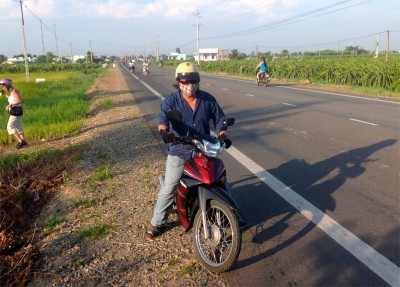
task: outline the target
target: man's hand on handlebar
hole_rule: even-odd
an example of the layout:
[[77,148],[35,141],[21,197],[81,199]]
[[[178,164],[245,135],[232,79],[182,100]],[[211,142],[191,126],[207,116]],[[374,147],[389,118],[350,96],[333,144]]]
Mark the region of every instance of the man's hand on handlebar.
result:
[[160,136],[161,136],[164,143],[169,143],[174,142],[172,143],[177,143],[176,140],[176,138],[174,134],[169,132],[168,131],[164,129],[160,129],[159,132]]
[[223,131],[220,131],[218,138],[218,139],[223,140],[227,139],[228,135],[226,131],[225,130],[221,130]]

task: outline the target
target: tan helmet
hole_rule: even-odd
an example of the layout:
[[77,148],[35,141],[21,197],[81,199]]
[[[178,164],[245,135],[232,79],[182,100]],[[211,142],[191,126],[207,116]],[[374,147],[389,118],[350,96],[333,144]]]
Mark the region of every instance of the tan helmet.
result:
[[198,67],[196,65],[189,62],[184,62],[180,64],[179,64],[177,68],[176,67],[175,77],[177,81],[197,81],[200,79],[200,75]]

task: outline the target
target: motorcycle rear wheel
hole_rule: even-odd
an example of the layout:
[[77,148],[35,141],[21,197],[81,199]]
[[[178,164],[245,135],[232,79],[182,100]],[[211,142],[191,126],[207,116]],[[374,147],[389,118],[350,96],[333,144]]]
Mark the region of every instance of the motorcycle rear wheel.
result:
[[230,269],[236,261],[239,255],[241,247],[241,233],[237,218],[230,208],[215,200],[211,200],[209,205],[207,208],[207,227],[211,236],[208,240],[204,238],[204,228],[200,209],[197,213],[194,222],[194,243],[196,254],[202,265],[206,267],[210,271],[217,274],[224,272]]

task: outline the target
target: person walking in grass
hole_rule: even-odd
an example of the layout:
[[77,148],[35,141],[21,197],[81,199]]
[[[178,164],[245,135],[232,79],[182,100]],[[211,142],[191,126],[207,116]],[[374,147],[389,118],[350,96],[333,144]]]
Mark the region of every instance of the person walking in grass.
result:
[[[17,150],[18,149],[29,144],[25,141],[24,131],[22,125],[22,100],[21,93],[16,89],[12,85],[12,80],[6,78],[0,80],[1,91],[4,96],[8,98],[8,104],[5,109],[8,112],[10,112],[10,116],[8,121],[7,128],[9,135],[14,135],[18,142],[16,146]],[[19,109],[21,112],[21,114],[13,114],[13,109]]]

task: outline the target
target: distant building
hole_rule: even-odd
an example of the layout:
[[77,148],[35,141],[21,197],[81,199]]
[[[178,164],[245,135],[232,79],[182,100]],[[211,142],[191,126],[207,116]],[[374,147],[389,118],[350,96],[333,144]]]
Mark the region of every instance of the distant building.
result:
[[[72,59],[71,61],[71,56],[65,56],[63,57],[63,61],[66,60],[71,63],[71,62],[74,63],[78,60],[81,59],[86,59],[86,56],[84,55],[74,55],[73,54]],[[59,62],[60,61],[59,57],[57,61]]]
[[[228,60],[229,58],[229,50],[225,50],[216,48],[201,48],[200,50],[199,48],[200,61],[209,61]],[[195,60],[198,60],[198,57],[196,53],[195,56]]]
[[[24,57],[15,57],[13,58],[9,58],[4,62],[2,63],[5,64],[21,64],[25,62],[25,61]],[[32,62],[33,60],[33,59],[29,57],[27,58],[28,62]]]
[[169,61],[170,59],[177,60],[186,60],[187,58],[186,54],[182,54],[176,53],[171,52],[168,56],[167,54]]

